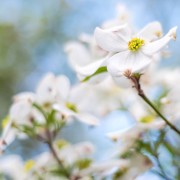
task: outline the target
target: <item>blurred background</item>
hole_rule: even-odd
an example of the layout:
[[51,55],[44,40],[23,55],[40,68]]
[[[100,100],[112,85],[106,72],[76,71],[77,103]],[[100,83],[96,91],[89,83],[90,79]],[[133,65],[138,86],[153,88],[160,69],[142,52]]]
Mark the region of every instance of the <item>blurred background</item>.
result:
[[[159,20],[162,24],[166,33],[169,28],[176,25],[179,26],[180,24],[179,18],[180,14],[180,2],[177,0],[158,0],[136,0],[136,3],[132,0],[113,0],[109,1],[99,0],[49,0],[45,1],[41,0],[33,0],[29,1],[19,0],[0,0],[0,118],[3,118],[7,113],[8,108],[11,102],[12,95],[20,91],[34,90],[40,78],[47,72],[51,71],[55,73],[64,73],[74,81],[73,77],[73,73],[67,63],[66,55],[63,50],[63,44],[71,40],[76,40],[81,33],[93,33],[95,27],[100,25],[104,21],[113,18],[115,15],[115,8],[118,3],[124,3],[132,14],[134,21],[139,28],[143,27],[147,23],[154,20]],[[173,66],[180,63],[178,61],[179,53],[178,48],[180,43],[180,39],[177,37],[177,42],[173,43],[171,60],[166,61],[166,64]],[[179,28],[177,34],[179,34]]]
[[[71,40],[77,40],[80,34],[84,32],[92,34],[96,26],[100,26],[103,21],[111,19],[115,16],[115,8],[117,4],[122,3],[127,6],[129,10],[132,13],[133,21],[139,29],[148,23],[156,19],[162,23],[165,33],[172,27],[176,25],[180,27],[180,23],[179,19],[180,13],[180,1],[178,0],[123,0],[45,0],[33,0],[29,1],[19,0],[0,0],[0,119],[4,118],[8,112],[11,101],[13,95],[21,91],[33,91],[44,74],[50,71],[56,74],[66,74],[71,80],[73,84],[76,80],[74,74],[68,65],[66,55],[63,49],[64,44]],[[17,146],[18,142],[12,144],[7,153],[15,152],[24,155],[26,152],[25,160],[39,152],[43,151],[40,144],[32,142],[30,141],[21,142],[21,146]],[[180,39],[177,37],[177,42],[171,44],[171,48],[172,56],[166,61],[161,64],[164,66],[176,66],[180,64],[179,62],[180,52],[178,48],[180,45]],[[83,139],[77,133],[74,139],[65,134],[66,138],[70,138],[72,142],[77,142]],[[92,129],[90,132],[91,135],[84,136],[83,140],[96,138],[92,136],[97,130]],[[84,127],[77,123],[74,126],[82,130],[82,132],[87,132],[87,127]],[[108,121],[105,121],[101,132],[105,134],[107,126],[109,127]],[[105,145],[101,145],[100,148],[104,149],[107,144]],[[36,151],[32,152],[32,147],[36,147]],[[100,135],[98,142],[103,142]],[[179,35],[179,30],[178,28],[177,36]],[[111,114],[115,117],[117,115]]]

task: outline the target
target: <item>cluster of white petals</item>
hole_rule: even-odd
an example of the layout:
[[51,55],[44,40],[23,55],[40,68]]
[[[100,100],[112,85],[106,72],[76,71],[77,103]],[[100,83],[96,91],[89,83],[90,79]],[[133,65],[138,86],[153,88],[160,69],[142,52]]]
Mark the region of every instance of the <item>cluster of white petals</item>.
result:
[[[15,95],[7,117],[2,121],[2,133],[0,139],[0,156],[5,152],[6,148],[10,144],[17,138],[31,138],[44,143],[49,147],[49,151],[43,152],[29,160],[25,161],[17,155],[5,156],[0,158],[0,179],[6,177],[17,180],[34,179],[40,179],[85,180],[100,179],[127,180],[136,179],[142,174],[150,169],[154,166],[152,157],[158,158],[159,149],[160,143],[168,142],[169,134],[166,118],[165,122],[160,113],[161,111],[173,125],[175,122],[179,123],[180,115],[180,99],[178,95],[180,90],[179,81],[180,69],[159,69],[158,65],[163,56],[167,55],[166,48],[171,40],[175,40],[177,27],[173,27],[164,35],[160,22],[155,21],[148,24],[138,32],[133,25],[130,14],[124,5],[118,5],[116,17],[105,22],[101,26],[96,28],[93,35],[85,34],[80,35],[79,40],[66,43],[64,50],[67,54],[69,64],[74,71],[81,82],[72,85],[68,77],[64,75],[55,75],[52,73],[47,73],[41,80],[34,92],[23,92]],[[96,151],[107,146],[95,147],[96,142],[84,141],[85,135],[83,131],[76,129],[73,123],[76,120],[93,128],[100,134],[110,143],[114,143],[114,148],[107,157],[102,150],[102,160],[96,159]],[[72,125],[68,134],[73,140],[74,132],[85,142],[79,142],[75,144],[66,140],[63,136],[62,127]],[[156,103],[155,105],[149,103],[150,107],[140,100],[134,89],[138,92],[141,97],[147,93],[150,98]],[[123,118],[121,118],[122,113],[126,113],[128,127],[119,129],[119,125],[124,126]],[[106,132],[101,126],[105,126],[106,120],[110,117],[110,123]],[[110,116],[116,111],[120,113],[117,115],[118,123]],[[155,140],[151,137],[151,133],[159,136]],[[98,135],[96,133],[92,139],[98,140]],[[157,106],[160,111],[152,109]],[[155,147],[158,152],[152,152]],[[140,85],[143,85],[143,92]],[[155,141],[156,145],[152,145]]]

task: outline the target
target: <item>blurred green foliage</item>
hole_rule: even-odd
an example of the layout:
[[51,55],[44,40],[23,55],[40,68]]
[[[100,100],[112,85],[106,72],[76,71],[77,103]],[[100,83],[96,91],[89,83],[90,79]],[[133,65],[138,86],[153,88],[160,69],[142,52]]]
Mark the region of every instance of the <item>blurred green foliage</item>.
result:
[[[37,1],[37,6],[35,6],[35,2],[21,2],[21,3],[17,1],[17,7],[15,6],[16,11],[11,14],[0,15],[0,122],[7,115],[10,105],[12,101],[12,96],[17,93],[23,91],[30,89],[34,89],[33,85],[31,84],[39,78],[38,75],[44,74],[44,71],[51,71],[45,61],[47,56],[53,52],[56,56],[59,61],[55,66],[59,68],[63,60],[59,58],[60,47],[64,42],[66,40],[66,36],[63,31],[62,25],[67,9],[66,3],[63,1],[47,2],[43,4]],[[26,78],[32,73],[36,72],[36,78],[27,82]],[[13,6],[13,3],[7,3],[10,7]],[[0,8],[0,12],[3,8],[3,4]],[[53,62],[51,58],[48,63]],[[5,19],[1,23],[1,18]],[[7,15],[10,20],[6,19]],[[28,87],[24,86],[28,85]]]
[[13,26],[14,25],[6,24],[1,24],[0,27],[0,118],[1,118],[6,114],[11,101],[11,97],[15,92],[15,88],[22,80],[27,73],[29,69],[30,61],[28,50],[24,47],[22,41],[21,42],[21,37]]

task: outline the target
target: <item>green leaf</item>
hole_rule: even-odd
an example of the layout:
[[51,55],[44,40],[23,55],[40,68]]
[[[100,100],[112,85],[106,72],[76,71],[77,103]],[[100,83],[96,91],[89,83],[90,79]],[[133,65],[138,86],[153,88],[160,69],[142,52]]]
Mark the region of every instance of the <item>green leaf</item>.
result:
[[31,127],[27,125],[21,125],[18,127],[18,131],[19,130],[23,132],[30,137],[34,137],[35,136],[34,127]]
[[103,67],[99,67],[92,75],[86,77],[81,81],[84,82],[85,82],[91,79],[92,77],[97,75],[103,73],[107,72],[107,67],[105,66],[101,66]]
[[56,121],[55,117],[56,111],[55,110],[51,110],[51,112],[47,114],[47,124],[48,126],[55,123]]

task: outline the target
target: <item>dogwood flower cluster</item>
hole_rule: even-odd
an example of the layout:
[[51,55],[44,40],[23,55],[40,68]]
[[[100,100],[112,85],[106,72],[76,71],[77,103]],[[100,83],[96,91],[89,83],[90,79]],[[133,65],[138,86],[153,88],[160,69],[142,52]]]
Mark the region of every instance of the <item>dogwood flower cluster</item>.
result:
[[[162,147],[172,154],[172,158],[176,156],[176,148],[169,139],[173,130],[178,134],[179,131],[174,124],[178,124],[180,117],[179,109],[180,107],[180,100],[178,95],[179,89],[179,82],[180,69],[159,68],[160,61],[167,52],[165,49],[170,41],[176,39],[176,33],[177,27],[173,27],[163,36],[163,29],[160,22],[151,22],[139,31],[133,25],[131,16],[125,6],[118,4],[116,17],[105,22],[101,26],[96,28],[93,35],[84,34],[80,35],[79,41],[68,42],[64,49],[67,54],[69,64],[76,74],[80,82],[72,85],[68,77],[64,75],[55,75],[52,73],[47,73],[42,79],[34,92],[23,92],[18,94],[13,97],[13,102],[10,108],[9,113],[2,122],[2,133],[0,137],[0,177],[4,179],[8,178],[17,180],[36,179],[88,180],[97,179],[129,180],[137,178],[147,171],[151,170],[155,172],[165,179],[173,179],[178,174],[167,174],[164,170],[159,159],[159,153]],[[116,144],[109,156],[97,159],[95,154],[100,150],[91,142],[87,141],[74,144],[61,136],[62,130],[67,126],[76,120],[88,126],[97,128],[103,124],[104,118],[115,111],[126,112],[131,119],[131,125],[127,128],[104,133],[104,137]],[[2,155],[8,147],[16,138],[25,139],[30,138],[37,141],[46,144],[49,150],[39,154],[31,159],[24,161],[19,155]],[[172,159],[172,165],[177,173],[176,159]],[[68,133],[72,136],[77,136],[70,130]],[[145,94],[153,100],[152,104]],[[113,117],[110,122],[114,124]]]

